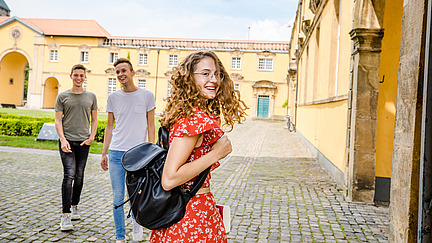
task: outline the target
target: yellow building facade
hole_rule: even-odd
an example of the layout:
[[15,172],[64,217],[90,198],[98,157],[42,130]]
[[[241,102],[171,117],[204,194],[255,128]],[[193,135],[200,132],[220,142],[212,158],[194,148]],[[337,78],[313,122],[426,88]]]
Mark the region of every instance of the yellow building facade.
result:
[[298,133],[314,152],[323,166],[327,169],[346,192],[348,198],[358,201],[381,201],[388,202],[390,198],[390,189],[398,71],[403,5],[402,0],[390,1],[348,0],[306,0],[299,3],[290,43],[290,61],[287,78],[289,87],[288,104],[288,112],[295,124]]
[[[156,101],[156,113],[161,113],[165,105],[164,99],[170,94],[169,78],[172,68],[190,53],[199,50],[206,49],[214,51],[220,58],[248,107],[249,117],[283,118],[286,114],[285,104],[288,92],[286,78],[286,71],[289,63],[288,42],[217,40],[165,38],[113,37],[94,21],[88,20],[34,19],[0,17],[0,103],[5,105],[25,106],[31,108],[53,108],[57,94],[71,88],[71,82],[69,75],[72,66],[81,62],[87,69],[86,89],[96,94],[100,111],[105,111],[107,96],[112,92],[120,88],[112,65],[116,59],[121,57],[128,58],[132,63],[136,72],[135,79],[136,85],[154,92]],[[23,81],[28,74],[28,85]],[[24,90],[28,90],[26,95]]]

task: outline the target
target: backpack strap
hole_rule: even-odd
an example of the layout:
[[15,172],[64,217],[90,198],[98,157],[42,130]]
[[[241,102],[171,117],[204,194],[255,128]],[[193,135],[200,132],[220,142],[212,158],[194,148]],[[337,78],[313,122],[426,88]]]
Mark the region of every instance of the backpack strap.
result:
[[200,173],[189,190],[186,191],[191,197],[195,195],[201,187],[205,181],[206,178],[210,171],[211,167],[210,165],[207,169]]
[[[210,172],[211,166],[207,168],[207,169],[200,173],[189,190],[186,191],[191,197],[194,196],[201,187],[205,181],[209,172]],[[161,126],[158,131],[158,140],[156,144],[159,146],[164,148],[168,150],[169,148],[169,130],[166,128]]]
[[156,143],[157,145],[166,149],[167,151],[169,148],[169,130],[166,128],[161,126],[158,131],[158,139]]

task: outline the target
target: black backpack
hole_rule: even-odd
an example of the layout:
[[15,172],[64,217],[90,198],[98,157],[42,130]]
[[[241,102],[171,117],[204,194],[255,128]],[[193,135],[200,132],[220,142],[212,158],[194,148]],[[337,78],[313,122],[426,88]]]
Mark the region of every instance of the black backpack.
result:
[[[117,208],[129,201],[131,205],[131,210],[137,223],[146,228],[153,230],[168,227],[180,221],[184,216],[188,201],[193,197],[203,184],[209,172],[211,167],[209,167],[199,175],[194,182],[190,190],[182,191],[179,186],[169,191],[165,191],[162,187],[161,180],[164,165],[168,150],[169,142],[168,137],[170,132],[165,128],[161,126],[158,132],[159,137],[156,144],[150,143],[142,143],[126,151],[121,160],[123,168],[127,171],[126,176],[126,183],[129,199],[123,203],[114,207]],[[128,216],[130,218],[130,210]]]

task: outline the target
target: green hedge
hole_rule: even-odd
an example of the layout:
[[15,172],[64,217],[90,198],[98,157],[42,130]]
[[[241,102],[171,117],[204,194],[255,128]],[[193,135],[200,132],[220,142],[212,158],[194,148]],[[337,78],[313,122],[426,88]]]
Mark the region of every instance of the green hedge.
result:
[[[12,115],[0,113],[0,135],[17,136],[32,136],[36,137],[41,129],[44,123],[54,123],[54,118],[43,118],[35,117],[20,115]],[[106,124],[106,121],[99,121],[95,138],[95,141],[99,142],[103,142],[104,132]]]

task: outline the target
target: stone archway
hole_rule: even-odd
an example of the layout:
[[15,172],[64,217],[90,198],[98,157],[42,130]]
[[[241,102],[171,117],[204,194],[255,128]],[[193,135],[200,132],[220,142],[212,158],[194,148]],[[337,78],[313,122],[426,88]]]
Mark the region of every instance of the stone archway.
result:
[[253,117],[265,117],[272,118],[274,113],[274,102],[277,90],[277,86],[271,81],[266,80],[256,81],[253,87]]
[[28,59],[22,54],[18,52],[12,52],[5,54],[1,60],[0,67],[0,104],[4,104],[11,105],[20,106],[24,105],[24,99],[25,77],[25,69],[28,63]]
[[58,88],[59,84],[58,80],[54,77],[50,77],[46,79],[44,86],[44,93],[43,104],[43,108],[54,108],[55,105],[55,101],[58,94]]

